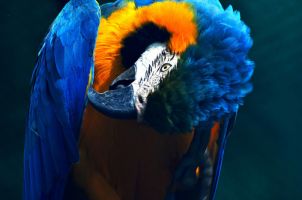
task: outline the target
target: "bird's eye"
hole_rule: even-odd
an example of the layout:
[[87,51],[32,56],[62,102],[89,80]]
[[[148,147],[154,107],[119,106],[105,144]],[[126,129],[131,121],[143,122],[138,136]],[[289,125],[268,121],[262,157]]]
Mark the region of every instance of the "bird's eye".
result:
[[166,63],[162,65],[160,71],[163,72],[167,71],[172,65],[170,63]]

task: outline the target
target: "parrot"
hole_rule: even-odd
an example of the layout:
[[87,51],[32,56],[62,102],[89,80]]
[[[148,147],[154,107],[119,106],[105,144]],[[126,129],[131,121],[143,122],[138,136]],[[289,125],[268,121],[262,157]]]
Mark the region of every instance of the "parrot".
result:
[[230,6],[224,9],[219,0],[124,0],[101,4],[94,0],[70,0],[56,17],[42,43],[32,75],[30,105],[26,122],[24,151],[23,200],[165,200],[213,200],[217,189],[226,143],[234,125],[239,107],[243,104],[244,97],[253,90],[251,79],[254,69],[254,62],[247,56],[253,43],[250,33],[250,28],[241,20],[240,13]]

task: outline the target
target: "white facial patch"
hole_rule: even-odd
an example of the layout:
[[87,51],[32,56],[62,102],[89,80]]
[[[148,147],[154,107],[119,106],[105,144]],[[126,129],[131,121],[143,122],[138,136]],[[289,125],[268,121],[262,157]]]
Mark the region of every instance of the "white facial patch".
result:
[[132,85],[133,85],[135,100],[135,104],[138,114],[138,120],[141,120],[145,108],[148,95],[152,93],[158,89],[160,83],[172,70],[176,68],[179,59],[179,55],[173,53],[167,48],[166,44],[159,43],[155,43],[150,45],[147,49],[135,63],[136,75],[135,80]]

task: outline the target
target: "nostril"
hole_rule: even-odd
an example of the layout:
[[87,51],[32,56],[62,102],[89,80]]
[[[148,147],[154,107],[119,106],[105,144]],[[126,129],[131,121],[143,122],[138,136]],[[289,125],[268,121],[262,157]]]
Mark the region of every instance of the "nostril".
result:
[[142,96],[138,96],[138,99],[141,104],[144,103],[143,97]]

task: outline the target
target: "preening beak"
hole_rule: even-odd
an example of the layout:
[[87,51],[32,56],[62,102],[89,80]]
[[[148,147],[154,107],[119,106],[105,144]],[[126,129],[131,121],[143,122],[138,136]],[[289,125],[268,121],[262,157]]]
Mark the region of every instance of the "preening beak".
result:
[[90,102],[95,109],[104,114],[110,117],[125,119],[123,118],[130,119],[135,119],[137,115],[137,113],[134,105],[133,96],[133,87],[131,86],[126,86],[128,87],[118,89],[116,90],[110,90],[103,93],[99,93],[93,89],[91,87],[88,92],[88,97]]
[[160,83],[176,65],[179,57],[168,50],[166,44],[158,43],[154,43],[147,48],[140,58],[136,61],[134,65],[117,77],[112,83],[108,91],[100,93],[91,88],[88,90],[88,98],[93,107],[100,112],[110,117],[124,119],[132,119],[137,118],[141,121],[147,102],[148,95],[155,91],[158,87]]
[[93,107],[100,112],[110,117],[124,119],[136,119],[137,115],[136,109],[134,103],[135,96],[133,87],[131,83],[135,80],[135,66],[134,66],[124,72],[114,80],[109,89],[109,90],[103,93],[99,93],[92,88],[89,89],[88,94],[88,98]]

